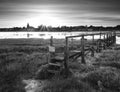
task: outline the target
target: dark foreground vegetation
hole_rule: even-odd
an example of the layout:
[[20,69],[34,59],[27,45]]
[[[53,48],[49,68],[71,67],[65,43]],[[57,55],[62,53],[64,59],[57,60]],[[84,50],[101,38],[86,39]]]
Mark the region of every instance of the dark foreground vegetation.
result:
[[[80,61],[78,60],[74,62],[69,62],[69,67],[71,74],[67,77],[69,78],[63,78],[61,74],[61,76],[54,76],[54,78],[43,80],[40,81],[44,82],[41,89],[40,85],[37,89],[37,92],[120,92],[120,48],[117,48],[117,50],[106,50],[102,52],[99,56],[100,57],[95,56],[95,57],[91,59],[91,63],[85,65],[80,63]],[[22,41],[21,44],[23,45],[13,44],[10,45],[11,42],[6,43],[8,44],[1,44],[0,51],[0,92],[25,92],[25,85],[22,80],[33,79],[36,77],[36,73],[41,66],[42,65],[47,63],[47,57],[46,55],[47,51],[46,47],[41,45],[37,43],[36,44],[32,44],[32,42],[26,44],[22,44]],[[43,74],[40,75],[43,76]]]

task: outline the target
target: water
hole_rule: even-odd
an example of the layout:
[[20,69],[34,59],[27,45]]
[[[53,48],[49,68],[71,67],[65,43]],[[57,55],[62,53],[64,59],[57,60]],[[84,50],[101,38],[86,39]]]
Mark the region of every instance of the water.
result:
[[83,34],[89,33],[93,33],[91,32],[0,32],[0,39],[13,39],[18,38],[16,39],[25,38],[39,38],[48,39],[52,36],[57,39],[63,39],[67,36],[71,36]]
[[[60,39],[65,39],[66,36],[73,36],[83,34],[97,33],[99,32],[0,32],[0,39],[17,39],[26,38],[24,39],[33,38],[39,38],[46,39],[50,39],[51,36],[53,36],[53,38]],[[120,44],[120,37],[116,37],[116,43],[119,44]],[[84,38],[91,39],[93,38],[91,36],[88,36]],[[99,36],[97,35],[96,34],[95,39],[99,39]],[[102,37],[103,39],[103,36]]]

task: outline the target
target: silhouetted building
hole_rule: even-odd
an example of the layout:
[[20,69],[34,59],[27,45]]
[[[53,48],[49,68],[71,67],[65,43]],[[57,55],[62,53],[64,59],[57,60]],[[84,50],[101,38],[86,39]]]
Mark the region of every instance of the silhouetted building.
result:
[[35,28],[29,25],[29,23],[27,23],[27,29],[26,27],[27,31],[35,31]]

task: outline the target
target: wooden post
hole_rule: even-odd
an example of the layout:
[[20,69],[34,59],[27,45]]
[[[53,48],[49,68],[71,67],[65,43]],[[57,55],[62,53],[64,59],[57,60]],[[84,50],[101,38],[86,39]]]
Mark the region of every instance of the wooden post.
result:
[[106,38],[106,36],[105,38],[106,34],[104,34],[104,39],[103,37],[104,43],[103,49],[106,49],[106,40],[105,42]]
[[64,55],[65,57],[64,56],[65,61],[64,59],[64,64],[65,70],[68,70],[68,66],[69,56],[69,49],[68,38],[66,37],[65,41],[66,39],[65,45],[66,43]]
[[[55,56],[55,52],[50,52],[49,50],[49,55],[50,53],[49,57],[50,55],[50,60]],[[51,36],[50,42],[50,46],[53,47],[53,36]]]
[[51,36],[50,42],[50,46],[53,46],[53,36]]
[[112,31],[110,34],[110,45],[112,45],[112,39],[113,41],[112,36]]
[[106,42],[107,48],[109,44],[109,39],[108,41],[109,37],[108,33],[107,32]]
[[110,33],[108,33],[108,48],[110,45]]
[[102,36],[100,31],[100,38],[101,40],[101,36]]
[[91,56],[94,57],[94,34],[92,37],[92,43],[93,43],[91,48],[92,50]]
[[85,64],[86,62],[85,63],[84,52],[85,52],[84,49],[84,35],[82,35],[81,42],[81,50],[82,56],[81,57],[82,61],[81,62]]
[[100,36],[99,47],[99,51],[100,53],[102,48],[101,45],[101,35],[102,37],[101,32],[100,30]]
[[74,47],[73,45],[73,41],[74,41],[72,37],[71,39],[71,47],[72,51]]
[[101,32],[100,35],[100,39],[98,39],[97,44],[97,52],[101,52]]
[[114,44],[114,33],[112,31],[112,44]]
[[114,41],[115,49],[117,47],[116,42],[116,31],[114,31]]
[[114,30],[114,40],[115,38],[114,42],[116,45],[116,32]]
[[91,50],[91,56],[94,57],[94,47],[92,45]]
[[27,32],[27,38],[31,37],[30,36],[29,32],[28,34]]
[[94,45],[94,34],[92,37],[92,42]]

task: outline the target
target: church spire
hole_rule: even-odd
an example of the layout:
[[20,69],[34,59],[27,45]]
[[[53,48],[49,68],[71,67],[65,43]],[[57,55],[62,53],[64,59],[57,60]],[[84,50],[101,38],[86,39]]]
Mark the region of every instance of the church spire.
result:
[[29,28],[30,27],[28,22],[27,24],[27,28]]

